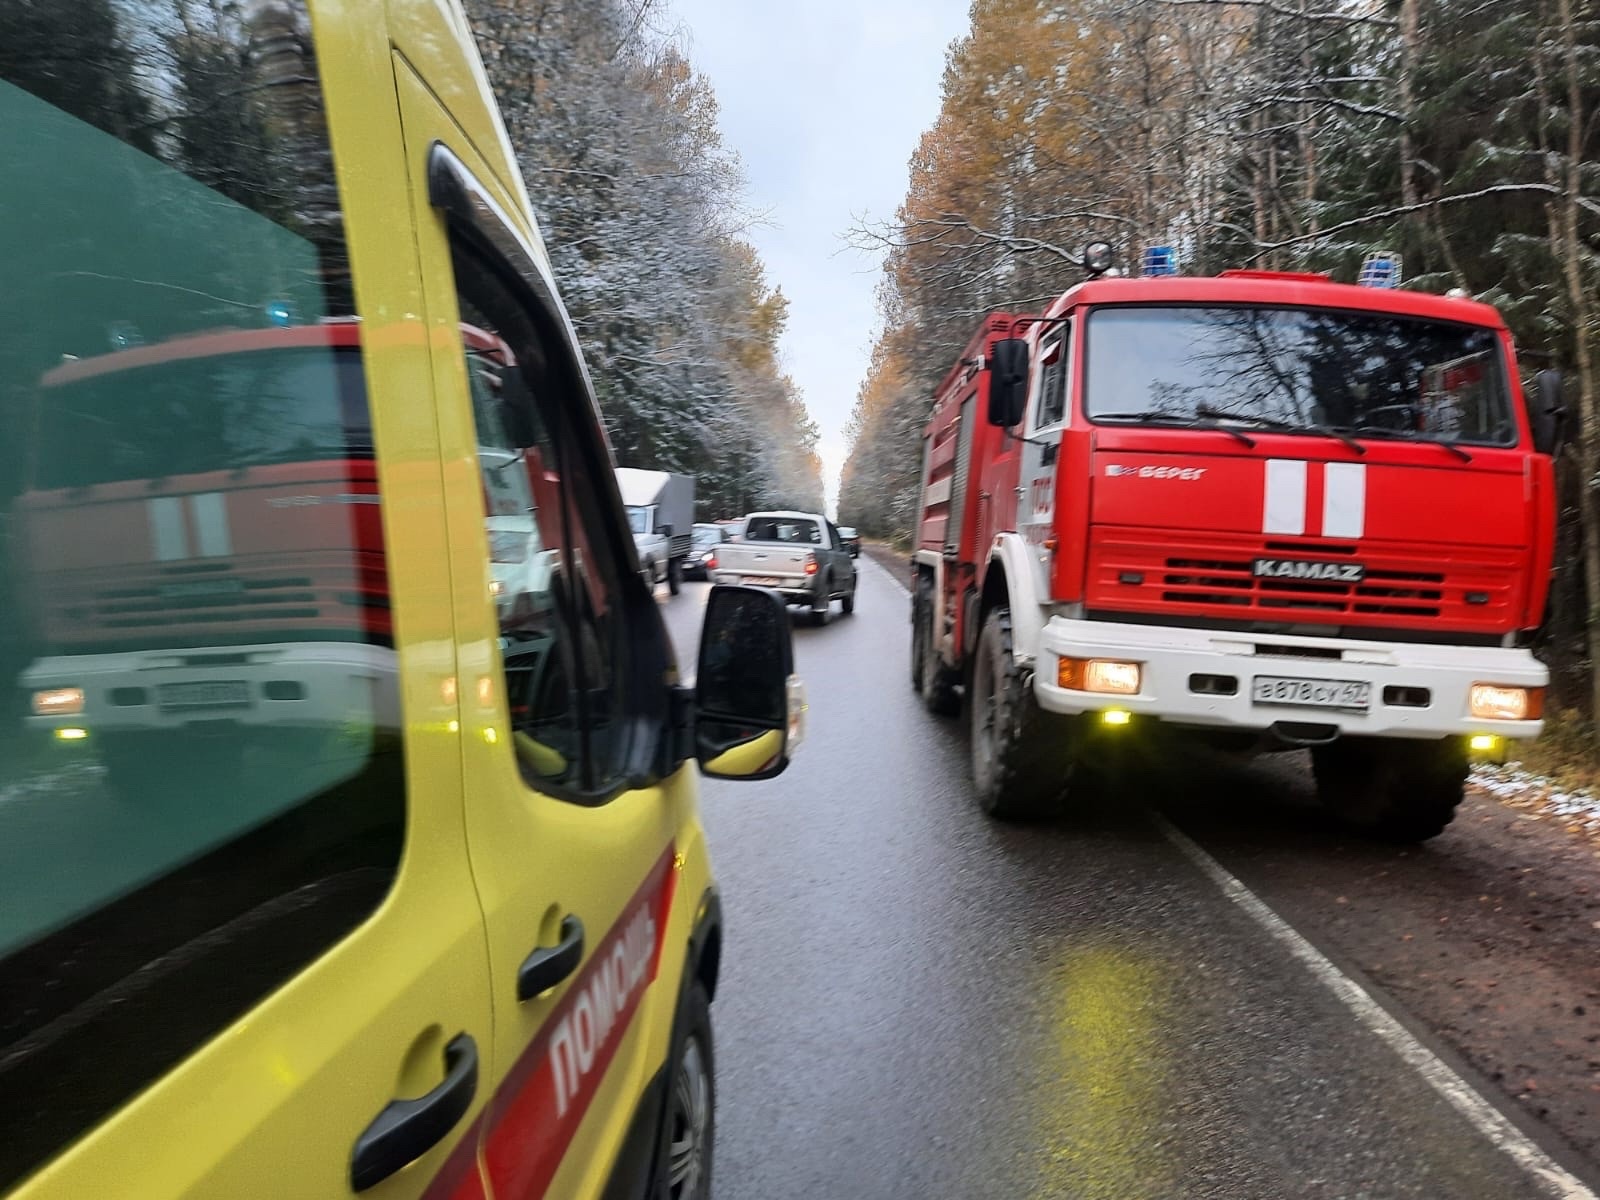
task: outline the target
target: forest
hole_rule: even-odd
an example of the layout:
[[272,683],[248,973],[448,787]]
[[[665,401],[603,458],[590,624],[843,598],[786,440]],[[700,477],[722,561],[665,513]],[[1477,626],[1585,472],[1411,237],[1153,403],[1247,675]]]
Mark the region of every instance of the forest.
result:
[[939,116],[911,157],[907,193],[894,221],[851,230],[855,243],[884,252],[879,331],[853,413],[838,510],[868,535],[907,540],[913,519],[930,393],[987,311],[1037,309],[1084,277],[1081,249],[1093,238],[1111,241],[1135,271],[1142,246],[1177,246],[1181,272],[1203,275],[1234,267],[1321,271],[1352,282],[1365,254],[1380,249],[1401,255],[1407,287],[1440,293],[1458,287],[1498,308],[1514,332],[1523,370],[1561,369],[1570,436],[1558,468],[1562,499],[1555,587],[1539,646],[1562,704],[1600,712],[1600,621],[1590,619],[1600,594],[1600,196],[1600,12],[1591,0],[974,0],[969,31],[948,50]]
[[766,279],[762,264],[744,234],[759,216],[747,210],[737,157],[720,141],[714,90],[677,48],[659,0],[466,0],[467,12],[548,247],[559,286],[587,354],[618,465],[686,472],[697,477],[697,504],[701,518],[729,517],[764,507],[821,508],[822,486],[816,427],[778,357],[788,302]]

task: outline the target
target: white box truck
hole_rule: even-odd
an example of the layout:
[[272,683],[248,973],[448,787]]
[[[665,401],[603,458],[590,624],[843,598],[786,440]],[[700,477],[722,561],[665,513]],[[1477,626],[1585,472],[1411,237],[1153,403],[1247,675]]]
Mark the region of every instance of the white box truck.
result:
[[694,515],[694,477],[661,471],[619,467],[615,472],[632,531],[642,572],[648,585],[653,587],[664,579],[675,596],[680,591],[685,561],[692,547]]

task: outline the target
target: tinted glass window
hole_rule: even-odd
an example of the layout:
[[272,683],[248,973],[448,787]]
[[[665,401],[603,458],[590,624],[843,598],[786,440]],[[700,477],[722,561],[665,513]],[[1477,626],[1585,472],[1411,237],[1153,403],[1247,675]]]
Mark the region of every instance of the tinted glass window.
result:
[[816,545],[824,543],[816,522],[810,520],[772,517],[751,517],[746,524],[744,539],[748,541],[766,541]]
[[355,927],[387,893],[400,855],[404,818],[399,708],[380,504],[347,260],[308,17],[298,4],[0,3],[0,128],[5,130],[6,185],[0,244],[0,606],[0,1091],[11,1098],[0,1143],[0,1192],[167,1071]]
[[622,777],[631,728],[624,718],[629,706],[629,641],[620,603],[621,565],[596,521],[602,492],[573,448],[580,432],[571,421],[572,408],[586,402],[550,357],[536,320],[488,260],[458,244],[453,259],[472,390],[491,559],[509,554],[506,534],[514,530],[525,538],[525,557],[515,565],[494,565],[491,587],[500,627],[500,644],[512,729],[509,749],[526,780],[560,795],[587,800],[604,796]]
[[1374,437],[1426,437],[1480,444],[1513,445],[1516,433],[1497,333],[1491,329],[1376,314],[1248,307],[1121,307],[1096,310],[1089,318],[1086,406],[1095,421],[1229,420],[1292,430],[1323,426]]

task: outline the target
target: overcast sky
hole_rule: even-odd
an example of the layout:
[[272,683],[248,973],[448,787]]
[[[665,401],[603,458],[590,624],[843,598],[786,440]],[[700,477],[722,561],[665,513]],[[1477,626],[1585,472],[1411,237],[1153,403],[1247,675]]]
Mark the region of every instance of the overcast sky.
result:
[[803,0],[789,5],[756,0],[670,0],[682,44],[693,65],[709,78],[718,96],[723,137],[744,163],[750,207],[767,218],[749,234],[767,268],[769,282],[782,288],[791,305],[783,357],[821,431],[821,449],[831,504],[845,451],[843,431],[862,381],[877,321],[874,292],[879,277],[878,260],[846,247],[842,235],[862,215],[881,221],[892,217],[906,190],[908,161],[921,135],[937,119],[945,48],[968,27],[968,0]]

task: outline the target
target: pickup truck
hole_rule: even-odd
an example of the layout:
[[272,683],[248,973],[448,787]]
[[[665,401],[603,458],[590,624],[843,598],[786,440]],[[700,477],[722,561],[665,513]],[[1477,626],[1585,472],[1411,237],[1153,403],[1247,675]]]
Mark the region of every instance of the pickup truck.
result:
[[828,622],[832,600],[839,599],[843,613],[851,614],[855,607],[857,572],[837,528],[820,514],[779,511],[752,513],[746,517],[740,539],[717,548],[717,569],[711,573],[713,582],[763,587],[775,591],[789,603],[808,606],[817,625]]

